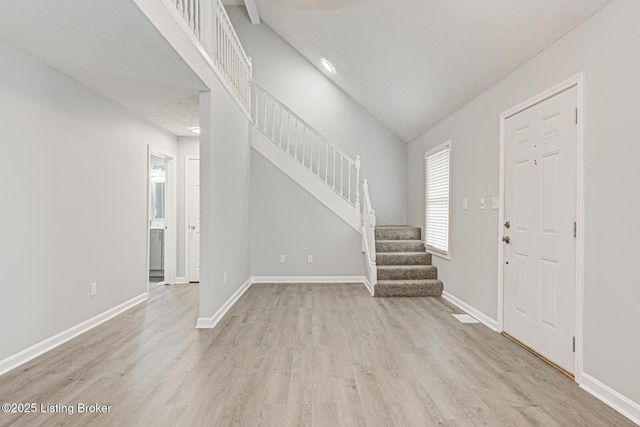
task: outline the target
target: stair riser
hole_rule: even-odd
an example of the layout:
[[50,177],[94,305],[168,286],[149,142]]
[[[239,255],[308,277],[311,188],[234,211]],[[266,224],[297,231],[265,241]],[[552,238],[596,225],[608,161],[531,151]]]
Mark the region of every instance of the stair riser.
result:
[[431,259],[431,254],[427,253],[418,253],[407,255],[399,255],[391,253],[378,253],[376,256],[376,265],[430,265],[432,260]]
[[420,269],[405,269],[401,268],[395,269],[386,269],[378,268],[377,275],[378,280],[412,280],[437,279],[437,269],[433,266],[428,266],[428,268]]
[[374,288],[374,296],[379,297],[418,297],[441,296],[443,291],[443,284],[440,280],[435,283],[426,285],[376,285]]
[[375,236],[376,240],[421,240],[421,228],[410,228],[406,227],[404,228],[375,228]]
[[376,241],[376,252],[425,252],[425,247],[423,242],[419,240],[412,241]]

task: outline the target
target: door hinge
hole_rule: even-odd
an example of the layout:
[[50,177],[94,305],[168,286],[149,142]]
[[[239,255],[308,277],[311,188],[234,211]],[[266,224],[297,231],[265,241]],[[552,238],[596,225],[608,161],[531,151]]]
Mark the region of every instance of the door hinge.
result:
[[574,354],[576,350],[576,339],[577,338],[573,337],[572,342],[572,347]]
[[577,236],[577,222],[574,222],[573,225],[573,237],[576,238]]
[[578,108],[575,108],[574,111],[574,124],[578,124]]

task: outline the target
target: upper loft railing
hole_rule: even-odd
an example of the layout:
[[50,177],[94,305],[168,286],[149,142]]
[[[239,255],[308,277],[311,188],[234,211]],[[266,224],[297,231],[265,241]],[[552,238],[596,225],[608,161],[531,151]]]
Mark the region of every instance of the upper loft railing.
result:
[[217,0],[215,8],[214,22],[213,55],[216,65],[219,69],[224,71],[224,76],[230,86],[231,85],[248,112],[251,108],[251,93],[252,69],[251,60],[246,54],[234,29],[221,1]]
[[253,81],[252,101],[253,99],[252,117],[253,125],[310,172],[331,188],[345,200],[359,211],[360,207],[360,190],[359,186],[360,168],[360,159],[358,155],[354,160],[323,137],[312,127],[278,100],[259,84]]
[[199,40],[202,33],[202,11],[201,0],[172,0],[176,8]]
[[208,55],[212,66],[231,91],[248,115],[251,108],[251,91],[252,67],[250,59],[245,52],[225,10],[221,0],[164,0],[165,4],[173,4],[177,12],[182,18],[182,24],[189,28],[193,36]]

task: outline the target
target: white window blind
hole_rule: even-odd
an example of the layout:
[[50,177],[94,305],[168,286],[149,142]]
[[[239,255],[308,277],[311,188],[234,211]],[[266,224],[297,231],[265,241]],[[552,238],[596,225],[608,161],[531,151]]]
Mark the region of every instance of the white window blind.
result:
[[426,185],[425,204],[425,239],[426,245],[430,248],[445,254],[449,254],[449,205],[450,193],[449,189],[450,173],[450,161],[451,141],[442,144],[425,154]]

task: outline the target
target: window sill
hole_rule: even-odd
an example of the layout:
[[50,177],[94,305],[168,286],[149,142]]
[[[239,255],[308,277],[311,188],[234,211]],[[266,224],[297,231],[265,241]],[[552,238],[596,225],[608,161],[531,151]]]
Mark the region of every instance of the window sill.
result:
[[450,261],[451,257],[450,253],[445,253],[443,252],[428,246],[427,246],[425,242],[425,247],[427,252],[432,254],[434,256]]

